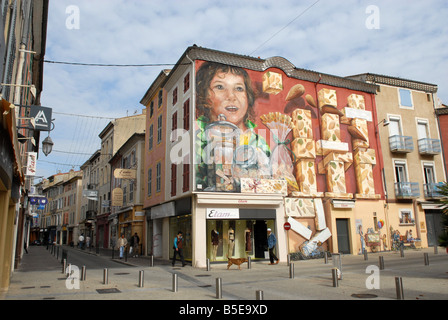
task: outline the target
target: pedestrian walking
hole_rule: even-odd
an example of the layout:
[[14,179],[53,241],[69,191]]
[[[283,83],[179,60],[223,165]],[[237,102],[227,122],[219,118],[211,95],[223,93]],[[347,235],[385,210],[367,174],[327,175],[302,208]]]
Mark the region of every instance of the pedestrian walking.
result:
[[[270,265],[277,264],[279,263],[279,259],[276,256],[273,251],[275,248],[276,243],[277,241],[275,236],[270,228],[267,229],[268,236],[268,240],[267,238],[268,243],[269,255],[270,261]],[[274,264],[274,260],[276,261]]]
[[131,237],[130,241],[130,245],[132,249],[133,256],[139,257],[138,256],[138,252],[139,242],[140,240],[138,235],[136,231],[135,234]]
[[83,249],[83,246],[84,238],[83,234],[81,234],[78,239],[79,241],[79,248],[82,249]]
[[184,267],[186,264],[184,260],[183,251],[183,238],[182,234],[184,234],[180,231],[179,231],[177,236],[174,239],[174,243],[173,247],[174,251],[172,263],[173,268],[174,267],[176,260],[176,255],[178,254],[180,258],[182,263],[182,267]]
[[128,243],[126,238],[125,237],[123,233],[117,242],[117,245],[119,249],[119,258],[121,259],[123,258],[123,254],[126,247]]

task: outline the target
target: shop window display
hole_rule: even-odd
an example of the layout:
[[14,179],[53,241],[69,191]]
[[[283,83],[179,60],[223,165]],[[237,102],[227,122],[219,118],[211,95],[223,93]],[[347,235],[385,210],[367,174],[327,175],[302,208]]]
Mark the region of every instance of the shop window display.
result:
[[[267,241],[267,234],[265,230],[269,227],[274,230],[274,220],[207,220],[207,256],[211,262],[220,261],[227,261],[228,258],[245,258],[250,257],[254,259],[260,258],[264,260],[265,256],[264,251],[268,251],[265,248]],[[261,225],[265,228],[260,228]]]

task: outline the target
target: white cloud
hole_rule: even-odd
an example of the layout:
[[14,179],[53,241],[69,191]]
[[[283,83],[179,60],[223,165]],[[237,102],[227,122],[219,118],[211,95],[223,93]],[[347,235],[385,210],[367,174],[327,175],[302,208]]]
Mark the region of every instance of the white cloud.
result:
[[[444,21],[448,13],[448,6],[444,0],[411,1],[395,0],[346,0],[342,1],[316,0],[299,1],[293,0],[226,0],[213,1],[193,0],[59,0],[50,2],[46,60],[114,64],[176,63],[187,47],[194,44],[205,47],[234,53],[261,57],[282,56],[298,67],[343,76],[367,72],[383,74],[438,84],[441,99],[448,102],[448,89],[446,83],[446,71],[448,67],[448,24]],[[57,65],[46,63],[42,104],[53,108],[54,112],[82,114],[93,116],[121,117],[143,108],[139,102],[149,86],[164,67],[110,68]],[[94,138],[84,137],[78,139],[74,133],[77,117],[54,115],[56,128],[51,134],[56,150],[85,150],[92,153],[100,144],[98,134],[108,122],[104,119],[100,126],[95,120],[85,121],[84,134],[93,134]],[[66,7],[74,4],[80,8],[80,29],[66,29]],[[365,10],[370,4],[379,8],[380,30],[367,29],[365,23],[369,15]],[[41,159],[54,162],[85,161],[89,156],[69,157],[65,154],[52,153],[46,158],[41,155]],[[57,166],[40,162],[38,168],[44,176],[53,174],[56,168],[67,170],[68,166]]]

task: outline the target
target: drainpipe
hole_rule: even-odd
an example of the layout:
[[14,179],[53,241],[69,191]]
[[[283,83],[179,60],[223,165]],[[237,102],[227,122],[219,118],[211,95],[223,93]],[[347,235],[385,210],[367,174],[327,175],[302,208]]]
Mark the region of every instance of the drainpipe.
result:
[[[19,52],[19,58],[16,82],[17,87],[14,92],[15,93],[13,103],[16,104],[21,104],[21,92],[20,85],[22,85],[23,77],[23,70],[25,59],[26,47],[28,40],[31,16],[31,0],[27,0],[27,6],[25,14],[25,21],[22,34]],[[18,109],[16,109],[16,115],[18,118],[18,114]]]

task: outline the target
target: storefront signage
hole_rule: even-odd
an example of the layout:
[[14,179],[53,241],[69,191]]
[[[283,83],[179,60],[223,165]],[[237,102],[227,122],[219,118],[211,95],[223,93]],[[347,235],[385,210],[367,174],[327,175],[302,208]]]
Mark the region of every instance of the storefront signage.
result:
[[132,169],[115,169],[114,172],[114,177],[118,179],[136,179],[136,170]]
[[37,152],[28,152],[28,157],[26,171],[26,175],[30,176],[34,176],[36,173],[36,172]]
[[209,219],[239,219],[239,209],[237,208],[218,208],[220,209],[214,208],[209,208],[211,209],[207,209],[206,218]]
[[112,192],[112,206],[123,206],[123,190],[120,188],[114,188]]

